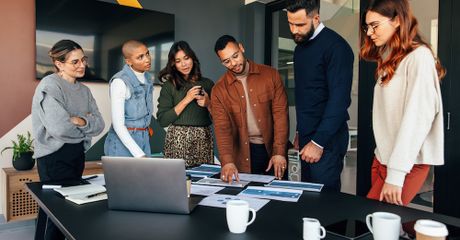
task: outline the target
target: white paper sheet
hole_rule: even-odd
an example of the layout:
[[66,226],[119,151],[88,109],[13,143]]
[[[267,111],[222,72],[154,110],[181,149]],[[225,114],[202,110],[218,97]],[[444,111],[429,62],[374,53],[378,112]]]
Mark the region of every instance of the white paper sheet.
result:
[[208,196],[209,196],[218,192],[223,189],[225,188],[223,187],[212,186],[200,185],[192,184],[191,187],[191,194],[197,195]]
[[106,188],[102,186],[98,185],[90,184],[87,184],[83,185],[79,185],[75,186],[58,188],[57,188],[53,190],[59,193],[63,196],[66,197],[71,195],[75,195],[84,194],[88,195],[101,192],[105,192]]
[[238,194],[238,196],[245,197],[262,198],[267,199],[271,199],[275,200],[293,202],[297,202],[300,197],[301,196],[303,191],[301,190],[286,189],[280,188],[260,187],[256,187],[250,186]]
[[83,185],[80,185],[68,187],[65,187],[54,189],[54,191],[58,192],[68,200],[73,202],[77,204],[83,204],[102,200],[107,199],[106,189],[104,186],[92,184],[87,184]]
[[255,182],[265,183],[269,183],[275,179],[275,177],[273,176],[268,175],[252,174],[242,173],[238,173],[238,174],[240,181]]
[[260,199],[252,198],[241,196],[230,195],[224,194],[214,194],[203,199],[199,204],[200,205],[205,206],[222,208],[226,208],[226,203],[230,200],[244,200],[248,202],[250,207],[257,211],[259,210],[269,202],[269,200],[265,199]]

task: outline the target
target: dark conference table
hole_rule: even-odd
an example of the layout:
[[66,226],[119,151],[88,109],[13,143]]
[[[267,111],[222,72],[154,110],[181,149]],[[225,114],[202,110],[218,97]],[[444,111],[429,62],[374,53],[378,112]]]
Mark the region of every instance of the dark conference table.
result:
[[[63,232],[68,239],[88,240],[147,239],[217,239],[221,240],[246,239],[274,239],[278,240],[293,239],[302,239],[303,226],[302,217],[309,217],[318,218],[323,226],[345,219],[358,219],[364,221],[367,214],[379,211],[386,211],[400,215],[403,223],[409,221],[424,218],[432,219],[460,227],[460,219],[451,217],[383,203],[352,195],[325,191],[318,193],[305,191],[297,203],[284,202],[272,200],[257,212],[256,221],[242,234],[233,234],[228,231],[225,214],[225,209],[197,206],[191,215],[181,215],[108,210],[106,200],[82,205],[78,205],[66,200],[52,190],[41,190],[41,183],[28,183],[27,187],[33,197]],[[225,189],[218,193],[231,194],[237,194],[241,189]],[[327,233],[326,239],[342,239]],[[370,235],[360,239],[373,239]]]

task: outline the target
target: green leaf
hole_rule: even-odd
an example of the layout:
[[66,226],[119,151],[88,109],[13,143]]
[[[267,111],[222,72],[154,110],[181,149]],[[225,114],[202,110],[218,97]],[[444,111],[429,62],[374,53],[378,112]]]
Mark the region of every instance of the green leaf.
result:
[[2,155],[5,150],[13,149],[13,160],[17,159],[18,158],[24,153],[28,152],[32,152],[34,151],[33,144],[33,140],[29,131],[28,130],[27,135],[18,134],[17,137],[17,141],[12,140],[12,146],[8,147],[5,147],[1,152]]

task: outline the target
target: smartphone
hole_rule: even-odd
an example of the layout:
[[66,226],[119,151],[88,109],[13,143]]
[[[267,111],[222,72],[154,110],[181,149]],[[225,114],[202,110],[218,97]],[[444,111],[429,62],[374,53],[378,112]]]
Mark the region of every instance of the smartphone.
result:
[[202,86],[199,86],[200,91],[199,91],[198,95],[203,96],[204,96],[204,91]]
[[[460,240],[460,227],[453,226],[453,225],[443,223],[446,225],[446,226],[448,230],[448,235],[446,239],[449,240]],[[413,221],[406,222],[402,224],[403,231],[408,235],[408,239],[415,239],[415,235],[416,235],[414,228],[415,224],[417,220],[413,220]]]
[[325,228],[328,233],[342,237],[346,239],[358,239],[363,237],[369,234],[370,232],[366,225],[363,221],[350,219],[346,219],[326,226]]

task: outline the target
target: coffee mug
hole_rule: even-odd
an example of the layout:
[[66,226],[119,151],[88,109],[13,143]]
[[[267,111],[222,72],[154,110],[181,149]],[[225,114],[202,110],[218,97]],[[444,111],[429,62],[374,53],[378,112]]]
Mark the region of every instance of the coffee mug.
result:
[[392,213],[384,212],[375,212],[366,216],[366,223],[375,240],[398,240],[401,227],[401,220],[400,216]]
[[416,239],[419,240],[444,240],[448,234],[448,231],[446,225],[442,223],[436,221],[425,219],[420,219],[422,220],[417,220],[414,229],[416,232]]
[[322,239],[326,236],[326,232],[324,227],[322,227],[318,219],[312,218],[303,218],[303,239],[306,240],[317,240]]
[[[226,205],[226,217],[229,230],[233,233],[245,233],[247,226],[253,223],[256,217],[256,211],[249,207],[249,202],[242,200],[229,200]],[[249,211],[252,212],[252,218],[248,223]]]

